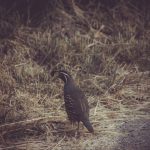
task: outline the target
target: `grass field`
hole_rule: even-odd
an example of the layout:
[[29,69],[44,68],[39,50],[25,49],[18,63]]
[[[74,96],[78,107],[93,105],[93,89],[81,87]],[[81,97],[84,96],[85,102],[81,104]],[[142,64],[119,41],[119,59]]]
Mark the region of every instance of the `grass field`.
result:
[[[0,99],[0,149],[43,150],[123,150],[148,150],[150,146],[150,53],[150,15],[149,4],[144,1],[140,2],[132,0],[122,1],[109,0],[105,1],[76,0],[68,1],[60,0],[44,1],[17,1],[12,2],[7,0],[4,2],[0,2]],[[63,95],[63,84],[59,79],[55,80],[50,76],[50,72],[54,69],[64,69],[69,71],[75,80],[77,84],[84,92],[88,100],[90,107],[90,119],[96,133],[90,134],[81,124],[80,131],[80,135],[76,138],[75,133],[76,126],[71,125],[67,118],[64,106]]]

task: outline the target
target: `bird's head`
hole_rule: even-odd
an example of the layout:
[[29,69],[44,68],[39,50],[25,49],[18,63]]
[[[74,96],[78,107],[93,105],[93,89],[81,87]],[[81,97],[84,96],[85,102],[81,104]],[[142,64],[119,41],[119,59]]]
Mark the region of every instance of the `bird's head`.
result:
[[54,70],[51,72],[51,76],[54,76],[55,78],[59,78],[65,82],[63,83],[67,83],[67,82],[73,79],[72,78],[71,76],[67,71],[63,70]]

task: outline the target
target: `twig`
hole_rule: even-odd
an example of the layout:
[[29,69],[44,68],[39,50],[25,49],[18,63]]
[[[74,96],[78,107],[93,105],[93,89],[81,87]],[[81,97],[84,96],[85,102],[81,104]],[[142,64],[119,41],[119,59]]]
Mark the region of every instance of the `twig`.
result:
[[[66,137],[66,135],[53,147],[51,150],[55,150],[62,142]],[[47,150],[51,147],[49,147],[45,150]]]
[[0,126],[0,134],[2,135],[8,132],[16,130],[25,129],[35,127],[37,126],[37,128],[39,124],[42,124],[52,122],[64,122],[61,120],[65,120],[64,118],[57,116],[51,116],[49,117],[41,117],[28,120],[22,121],[11,123],[5,124]]

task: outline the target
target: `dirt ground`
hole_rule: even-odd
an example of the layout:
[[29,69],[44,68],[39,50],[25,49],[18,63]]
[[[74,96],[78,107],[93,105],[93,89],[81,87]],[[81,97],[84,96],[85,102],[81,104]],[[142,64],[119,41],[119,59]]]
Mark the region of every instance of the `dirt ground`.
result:
[[5,145],[0,145],[1,146],[0,150],[25,150],[23,149],[30,150],[28,149],[37,150],[43,149],[52,150],[105,150],[149,150],[150,146],[150,119],[148,119],[148,115],[141,116],[138,118],[134,118],[134,115],[131,115],[130,120],[123,119],[106,120],[102,120],[99,127],[100,129],[99,131],[95,131],[94,135],[91,135],[85,131],[85,130],[80,133],[80,137],[76,138],[74,134],[67,133],[63,132],[60,136],[60,133],[55,133],[55,135],[51,135],[47,136],[45,134],[37,136],[29,136],[22,138],[18,140],[14,137],[15,138],[8,141]]

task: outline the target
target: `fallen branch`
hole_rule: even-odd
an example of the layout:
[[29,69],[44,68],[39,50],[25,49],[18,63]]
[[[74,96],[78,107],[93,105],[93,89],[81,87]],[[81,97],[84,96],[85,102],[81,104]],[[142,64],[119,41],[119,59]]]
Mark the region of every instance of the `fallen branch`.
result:
[[53,117],[51,116],[49,117],[43,117],[35,118],[28,120],[21,121],[17,122],[4,124],[0,126],[0,135],[4,135],[6,133],[16,130],[25,129],[29,129],[35,127],[40,127],[38,126],[46,123],[53,123],[60,122],[64,122],[65,118],[54,116]]

